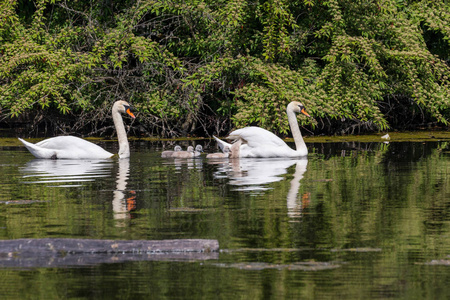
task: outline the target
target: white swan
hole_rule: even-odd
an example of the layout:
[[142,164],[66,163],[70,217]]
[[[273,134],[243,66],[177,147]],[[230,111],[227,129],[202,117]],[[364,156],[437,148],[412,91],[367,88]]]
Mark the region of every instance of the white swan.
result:
[[176,152],[182,151],[182,150],[181,146],[178,145],[174,147],[174,150],[170,150],[164,151],[161,153],[161,157],[164,158],[168,158],[172,157],[173,153]]
[[[305,111],[304,107],[300,102],[294,101],[288,104],[286,111],[289,123],[296,147],[296,150],[291,148],[281,139],[271,132],[259,127],[247,127],[231,132],[227,138],[231,140],[237,141],[242,143],[239,148],[239,151],[233,151],[234,153],[239,152],[238,157],[300,157],[305,156],[309,153],[301,134],[296,116],[296,113],[301,113],[309,117],[311,116]],[[221,140],[214,136],[219,146],[222,151],[227,147],[231,149],[233,144],[228,143]]]
[[[80,138],[72,136],[59,136],[57,137],[49,138],[35,144],[30,143],[20,138],[19,139],[25,146],[36,158],[47,159],[104,159],[112,157],[114,155],[97,145]],[[135,119],[134,115],[131,111],[130,105],[128,102],[120,100],[115,102],[112,109],[112,115],[119,143],[119,152],[118,154],[120,158],[128,158],[130,155],[130,151],[125,129],[121,113],[126,113]]]

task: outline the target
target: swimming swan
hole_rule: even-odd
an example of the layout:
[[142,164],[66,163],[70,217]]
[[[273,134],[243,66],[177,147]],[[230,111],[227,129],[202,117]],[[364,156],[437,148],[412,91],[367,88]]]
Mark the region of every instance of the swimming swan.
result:
[[[229,135],[227,139],[233,140],[242,143],[239,148],[239,152],[238,157],[300,157],[305,156],[309,153],[301,134],[296,116],[296,113],[301,113],[309,117],[311,116],[305,111],[304,107],[300,102],[294,101],[288,104],[286,111],[289,123],[296,147],[296,150],[291,148],[281,139],[274,134],[260,127],[247,127],[233,131]],[[227,147],[231,149],[233,144],[228,143],[221,140],[214,136],[222,152]],[[232,151],[236,153],[238,151]]]
[[[80,138],[72,136],[59,136],[57,137],[49,138],[35,144],[30,143],[20,138],[19,139],[25,146],[36,158],[47,159],[104,159],[112,157],[114,155],[97,145]],[[119,152],[118,154],[120,158],[130,158],[130,151],[125,129],[121,113],[126,113],[135,119],[134,115],[131,111],[130,104],[122,99],[114,103],[112,110],[112,115],[119,143]]]
[[203,151],[203,147],[201,145],[197,145],[195,148],[194,157],[196,157],[200,156]]
[[194,157],[194,148],[193,146],[189,146],[186,151],[178,151],[173,153],[171,157],[172,158],[190,158]]
[[206,155],[206,158],[209,159],[215,159],[228,158],[230,155],[231,149],[227,146],[225,146],[223,150],[223,152],[214,153],[210,153]]
[[231,148],[227,145],[222,149],[223,153],[222,152],[216,153],[211,153],[206,156],[206,158],[211,159],[231,158],[239,158],[240,154],[240,147],[242,143],[242,140],[238,140],[232,144]]
[[191,158],[196,157],[201,155],[201,152],[203,152],[203,149],[201,145],[197,145],[195,148],[195,150],[193,146],[188,146],[187,150],[185,151],[178,151],[173,153],[171,157],[174,158]]
[[170,150],[164,151],[161,153],[161,157],[164,158],[168,158],[172,157],[173,153],[176,152],[182,151],[182,150],[181,146],[178,145],[174,147],[174,150]]

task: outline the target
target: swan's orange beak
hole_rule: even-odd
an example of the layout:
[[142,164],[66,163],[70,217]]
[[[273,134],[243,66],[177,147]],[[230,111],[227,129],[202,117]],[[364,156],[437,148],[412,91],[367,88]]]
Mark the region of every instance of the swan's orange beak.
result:
[[126,109],[126,113],[132,117],[133,118],[135,118],[135,115],[132,113],[130,108],[129,107]]
[[301,111],[301,113],[307,116],[308,117],[312,117],[306,112],[305,108],[302,108]]

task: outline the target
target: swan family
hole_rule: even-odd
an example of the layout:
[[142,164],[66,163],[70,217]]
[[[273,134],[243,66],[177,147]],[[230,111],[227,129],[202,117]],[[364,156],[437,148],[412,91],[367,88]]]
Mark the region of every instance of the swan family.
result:
[[[230,132],[227,138],[231,143],[226,142],[214,136],[214,138],[222,152],[209,154],[205,157],[216,159],[220,158],[269,157],[282,157],[289,158],[306,156],[308,151],[300,130],[297,119],[296,114],[300,113],[308,117],[311,117],[300,102],[294,101],[287,105],[286,111],[290,127],[294,140],[296,149],[295,150],[290,147],[280,138],[271,132],[262,128],[252,126],[239,129]],[[97,145],[80,138],[73,136],[59,136],[43,140],[35,144],[26,141],[20,138],[19,139],[24,145],[36,158],[47,159],[106,159],[115,155],[107,151]],[[112,108],[112,116],[118,139],[119,147],[118,154],[119,158],[130,158],[130,150],[125,127],[123,122],[122,113],[131,116],[134,120],[135,116],[131,110],[131,106],[127,101],[120,100],[115,102]],[[195,147],[189,146],[186,151],[182,151],[181,146],[176,146],[173,151],[163,151],[160,157],[167,158],[192,158],[200,156],[203,151],[201,144]]]

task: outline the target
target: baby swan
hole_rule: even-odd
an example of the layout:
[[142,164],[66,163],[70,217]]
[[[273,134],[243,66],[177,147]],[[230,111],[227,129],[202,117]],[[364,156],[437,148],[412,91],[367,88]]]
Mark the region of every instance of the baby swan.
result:
[[196,157],[200,156],[203,151],[203,147],[201,145],[197,145],[195,148],[194,157]]
[[187,150],[185,151],[179,151],[173,152],[172,156],[170,157],[175,158],[191,158],[196,157],[201,155],[201,152],[203,152],[203,149],[201,145],[197,145],[195,148],[195,150],[193,146],[188,146]]
[[207,154],[206,158],[209,159],[215,159],[228,158],[230,155],[230,151],[231,153],[230,147],[226,146],[225,146],[223,150],[223,154],[222,152],[214,153]]
[[207,155],[206,158],[212,159],[231,158],[239,158],[240,156],[240,147],[242,143],[242,140],[239,140],[232,144],[231,143],[231,147],[225,144],[222,150],[223,152],[216,153],[212,153]]
[[173,153],[171,157],[174,158],[189,158],[193,157],[194,153],[194,147],[190,146],[189,146],[186,151],[181,151],[173,152]]
[[172,157],[173,153],[177,152],[182,151],[182,150],[181,146],[177,145],[178,146],[175,146],[173,151],[171,150],[164,151],[161,153],[161,157],[164,158],[168,158]]

